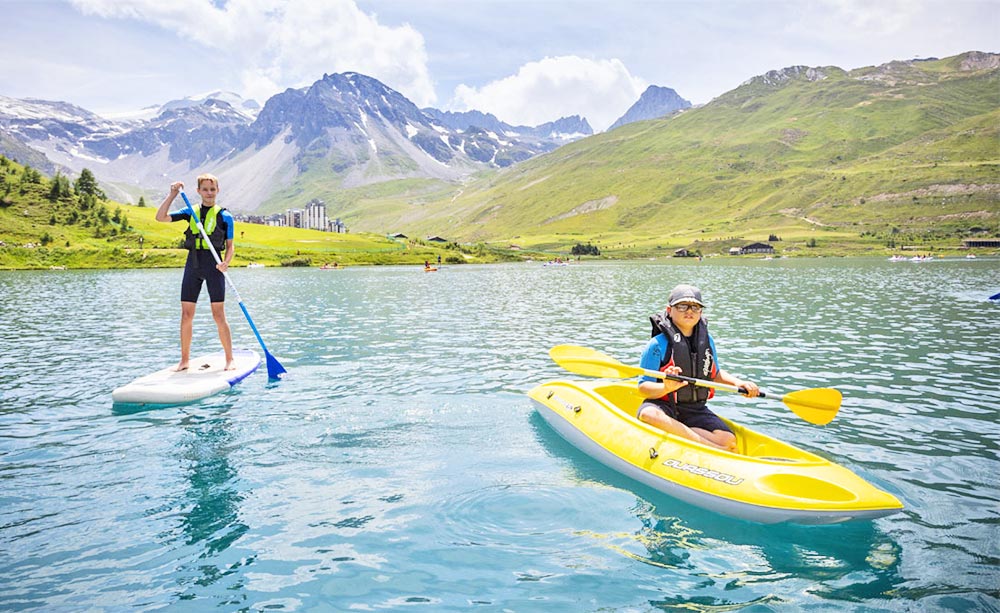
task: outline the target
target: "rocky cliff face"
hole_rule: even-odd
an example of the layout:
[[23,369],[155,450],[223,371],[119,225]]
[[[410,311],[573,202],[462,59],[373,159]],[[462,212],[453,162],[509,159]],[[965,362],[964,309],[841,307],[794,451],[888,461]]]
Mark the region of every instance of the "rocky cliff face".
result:
[[223,157],[233,151],[246,127],[248,119],[226,102],[210,99],[196,106],[183,106],[165,110],[151,121],[138,124],[135,128],[121,133],[95,133],[80,141],[87,152],[107,160],[112,160],[131,155],[151,156],[163,149],[168,150],[168,159],[172,162],[187,161],[195,165]]

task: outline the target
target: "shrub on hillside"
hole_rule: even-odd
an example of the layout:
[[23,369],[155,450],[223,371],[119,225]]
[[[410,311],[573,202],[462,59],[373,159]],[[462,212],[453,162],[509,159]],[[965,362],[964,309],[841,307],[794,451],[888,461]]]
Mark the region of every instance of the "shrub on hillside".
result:
[[600,252],[597,247],[589,243],[584,245],[577,243],[571,250],[571,254],[575,256],[584,255],[590,255],[599,256]]

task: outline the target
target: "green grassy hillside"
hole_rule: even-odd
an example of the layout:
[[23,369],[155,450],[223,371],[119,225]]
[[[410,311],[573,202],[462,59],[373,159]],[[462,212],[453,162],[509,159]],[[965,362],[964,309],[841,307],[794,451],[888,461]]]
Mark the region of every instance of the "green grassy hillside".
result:
[[[159,223],[155,219],[155,207],[130,206],[106,200],[101,195],[78,194],[66,177],[47,178],[37,171],[0,156],[0,269],[173,267],[183,266],[187,252],[181,248],[184,227],[180,224]],[[436,261],[439,255],[447,263],[490,262],[513,258],[509,252],[474,246],[428,244],[419,240],[393,240],[379,234],[359,233],[338,234],[308,230],[237,223],[235,266],[244,266],[251,262],[274,266],[317,266],[334,262],[344,265],[365,264],[421,264],[426,260]]]
[[942,60],[901,62],[847,72],[837,68],[789,70],[756,78],[706,105],[666,119],[636,123],[567,145],[551,153],[442,193],[439,187],[418,197],[358,198],[353,213],[359,227],[391,227],[420,234],[443,234],[452,238],[515,243],[541,249],[564,249],[577,242],[593,241],[606,252],[645,254],[688,246],[714,253],[738,244],[780,236],[779,251],[812,245],[821,252],[879,253],[907,243],[941,249],[958,246],[966,235],[996,235],[1000,227],[1000,69],[995,55],[973,53]]
[[[635,123],[573,143],[501,171],[484,172],[459,185],[424,179],[397,180],[344,189],[337,174],[314,167],[276,197],[287,200],[317,197],[327,202],[328,213],[369,234],[337,234],[239,224],[236,265],[257,261],[272,265],[316,265],[335,260],[344,263],[414,263],[440,256],[448,262],[493,261],[568,252],[576,244],[591,243],[610,258],[667,255],[682,247],[706,254],[727,253],[729,248],[768,239],[781,255],[883,255],[907,246],[939,253],[957,253],[963,238],[1000,237],[1000,55],[973,52],[941,60],[898,62],[846,72],[836,67],[784,69],[755,78],[706,105],[663,119]],[[47,179],[5,159],[0,180],[0,268],[136,266],[180,266],[180,228],[153,221],[154,210],[82,198],[71,191],[65,178]],[[444,249],[416,241],[394,242],[383,237],[398,231],[413,236],[441,235],[454,243]],[[53,186],[63,181],[67,188],[53,197]]]

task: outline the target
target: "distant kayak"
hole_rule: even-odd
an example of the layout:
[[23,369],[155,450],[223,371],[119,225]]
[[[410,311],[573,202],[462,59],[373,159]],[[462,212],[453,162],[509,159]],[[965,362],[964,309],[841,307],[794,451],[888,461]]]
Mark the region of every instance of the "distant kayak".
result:
[[260,356],[254,350],[238,349],[233,351],[234,357],[234,370],[225,371],[225,355],[221,352],[193,358],[189,362],[190,366],[187,370],[178,372],[171,366],[136,379],[112,392],[112,399],[115,403],[130,404],[160,404],[165,405],[182,404],[195,401],[229,389],[254,372],[259,366],[261,362]]
[[438,268],[434,267],[425,267],[424,270],[424,272],[434,272],[438,271]]
[[638,420],[635,414],[642,400],[635,385],[597,381],[554,381],[537,386],[528,393],[544,420],[572,445],[609,467],[666,494],[721,514],[763,523],[833,524],[851,520],[868,520],[899,512],[904,507],[894,496],[878,489],[851,471],[821,457],[726,420],[738,438],[738,453],[723,451],[664,432]]

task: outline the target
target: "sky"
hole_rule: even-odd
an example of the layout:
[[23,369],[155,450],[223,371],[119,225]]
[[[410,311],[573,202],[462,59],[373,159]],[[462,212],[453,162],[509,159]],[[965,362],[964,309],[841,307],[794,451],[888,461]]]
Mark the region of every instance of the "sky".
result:
[[757,75],[792,65],[835,66],[848,70],[898,60],[955,55],[969,50],[1000,52],[1000,0],[0,0],[0,12],[5,23],[0,78],[0,96],[64,101],[109,116],[223,89],[262,103],[284,89],[304,87],[331,73],[358,72],[377,78],[421,107],[489,112],[512,125],[536,125],[574,114],[583,116],[600,132],[624,113],[650,84],[671,88],[695,105],[703,104]]

